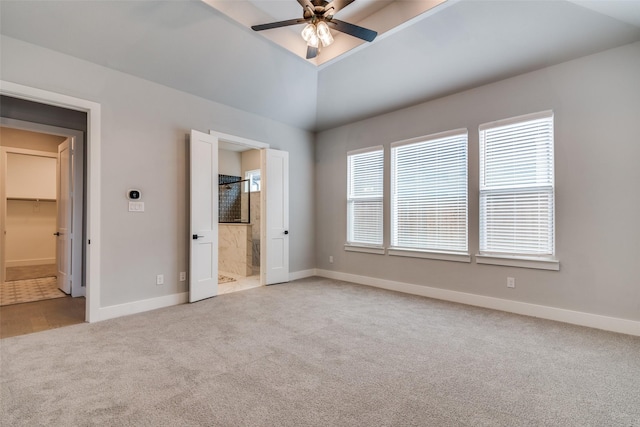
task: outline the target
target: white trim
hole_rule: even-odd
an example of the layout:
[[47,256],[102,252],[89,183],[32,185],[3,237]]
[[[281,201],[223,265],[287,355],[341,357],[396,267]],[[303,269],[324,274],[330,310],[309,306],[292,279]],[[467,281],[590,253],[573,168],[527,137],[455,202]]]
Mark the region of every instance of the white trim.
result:
[[304,278],[316,276],[316,269],[309,269],[307,270],[303,270],[289,273],[289,279],[290,281],[302,279]]
[[323,277],[371,286],[395,291],[475,306],[562,322],[636,336],[640,336],[640,321],[630,320],[546,306],[467,293],[432,287],[381,279],[327,270],[317,269],[317,275]]
[[346,243],[344,246],[344,250],[354,252],[367,253],[383,255],[385,254],[385,248],[381,246],[379,247],[350,244]]
[[101,255],[100,238],[101,170],[100,146],[101,142],[101,107],[99,103],[6,81],[0,80],[0,94],[79,111],[87,112],[87,168],[86,172],[87,180],[86,194],[87,214],[87,239],[91,240],[91,244],[86,246],[87,270],[86,297],[86,321],[94,322],[99,320],[100,298],[100,279]]
[[559,271],[560,267],[560,262],[554,259],[527,257],[501,256],[476,254],[475,259],[477,264],[481,264],[496,265],[516,267],[547,270]]
[[447,261],[464,262],[471,263],[471,257],[469,254],[457,253],[453,253],[434,251],[412,249],[400,248],[389,248],[388,254],[392,256],[400,256],[418,258],[430,259]]
[[7,260],[5,263],[5,267],[20,267],[24,266],[43,265],[56,264],[56,258],[42,258],[38,259],[33,259],[11,260],[12,261]]
[[384,153],[384,146],[382,145],[376,145],[378,146],[369,147],[353,150],[347,152],[347,156],[361,154],[382,150]]
[[148,299],[136,301],[105,307],[101,307],[99,310],[99,320],[106,320],[139,313],[186,303],[188,300],[188,292],[184,292],[182,293],[174,294]]
[[393,148],[415,143],[421,142],[425,142],[438,139],[456,136],[462,135],[466,135],[468,139],[468,128],[460,128],[457,129],[416,137],[404,140],[397,141],[390,144],[390,147]]
[[521,122],[529,121],[546,118],[552,118],[554,114],[553,110],[546,110],[540,112],[532,113],[523,115],[494,121],[485,123],[479,125],[478,130],[482,131],[489,128],[505,126],[516,123]]
[[229,134],[218,132],[214,130],[210,130],[209,134],[217,137],[219,141],[230,143],[247,147],[251,149],[258,149],[269,148],[270,144],[258,141]]

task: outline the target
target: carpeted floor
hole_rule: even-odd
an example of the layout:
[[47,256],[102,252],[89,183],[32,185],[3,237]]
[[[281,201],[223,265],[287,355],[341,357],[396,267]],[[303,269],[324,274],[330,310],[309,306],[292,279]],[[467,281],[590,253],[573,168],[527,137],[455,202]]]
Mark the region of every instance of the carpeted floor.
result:
[[0,340],[0,417],[3,425],[20,426],[42,425],[197,426],[640,426],[640,338],[385,291],[326,279],[312,278],[228,294],[193,304],[187,304],[92,324],[85,324]]

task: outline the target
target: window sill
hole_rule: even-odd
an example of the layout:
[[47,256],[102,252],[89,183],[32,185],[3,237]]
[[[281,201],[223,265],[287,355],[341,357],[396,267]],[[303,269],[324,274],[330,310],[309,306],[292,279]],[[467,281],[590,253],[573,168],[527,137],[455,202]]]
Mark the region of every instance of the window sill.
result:
[[559,271],[559,261],[551,258],[521,257],[509,256],[485,255],[477,254],[476,253],[475,258],[477,264],[485,264],[507,266],[526,268]]
[[446,252],[424,251],[413,249],[394,248],[390,248],[387,254],[394,256],[399,256],[430,259],[460,262],[471,262],[471,257],[469,254],[452,252]]
[[380,247],[376,246],[368,246],[349,244],[344,244],[344,250],[346,251],[377,254],[384,255],[385,253],[385,248],[381,246]]

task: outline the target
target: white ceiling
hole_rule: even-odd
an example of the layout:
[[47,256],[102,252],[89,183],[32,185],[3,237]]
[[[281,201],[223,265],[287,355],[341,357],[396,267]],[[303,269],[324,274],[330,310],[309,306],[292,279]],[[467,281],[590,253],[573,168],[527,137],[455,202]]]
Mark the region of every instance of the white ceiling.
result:
[[[134,75],[233,107],[297,127],[314,131],[326,129],[546,66],[640,40],[640,0],[575,1],[555,0],[537,1],[515,0],[506,1],[452,0],[412,20],[371,43],[365,44],[319,68],[200,0],[168,1],[139,0],[135,1],[26,1],[1,0],[0,5],[0,33]],[[301,10],[296,0],[261,1],[274,4],[266,9],[283,19],[295,18],[287,10]],[[253,5],[256,0],[223,0],[239,9]],[[302,42],[298,34],[287,30]],[[413,3],[421,0],[399,0]]]

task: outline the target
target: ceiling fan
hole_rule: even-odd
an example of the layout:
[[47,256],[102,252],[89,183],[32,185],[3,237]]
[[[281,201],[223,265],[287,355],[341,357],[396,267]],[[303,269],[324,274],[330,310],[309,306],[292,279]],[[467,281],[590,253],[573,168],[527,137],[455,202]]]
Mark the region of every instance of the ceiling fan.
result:
[[334,41],[329,28],[331,28],[369,42],[373,41],[377,37],[377,32],[366,28],[335,19],[334,15],[340,10],[352,3],[355,0],[297,0],[299,4],[303,7],[303,17],[299,19],[294,19],[252,26],[253,31],[259,31],[276,28],[307,23],[302,32],[302,37],[307,43],[307,51],[306,58],[309,59],[315,58],[319,53],[320,46],[326,47]]

